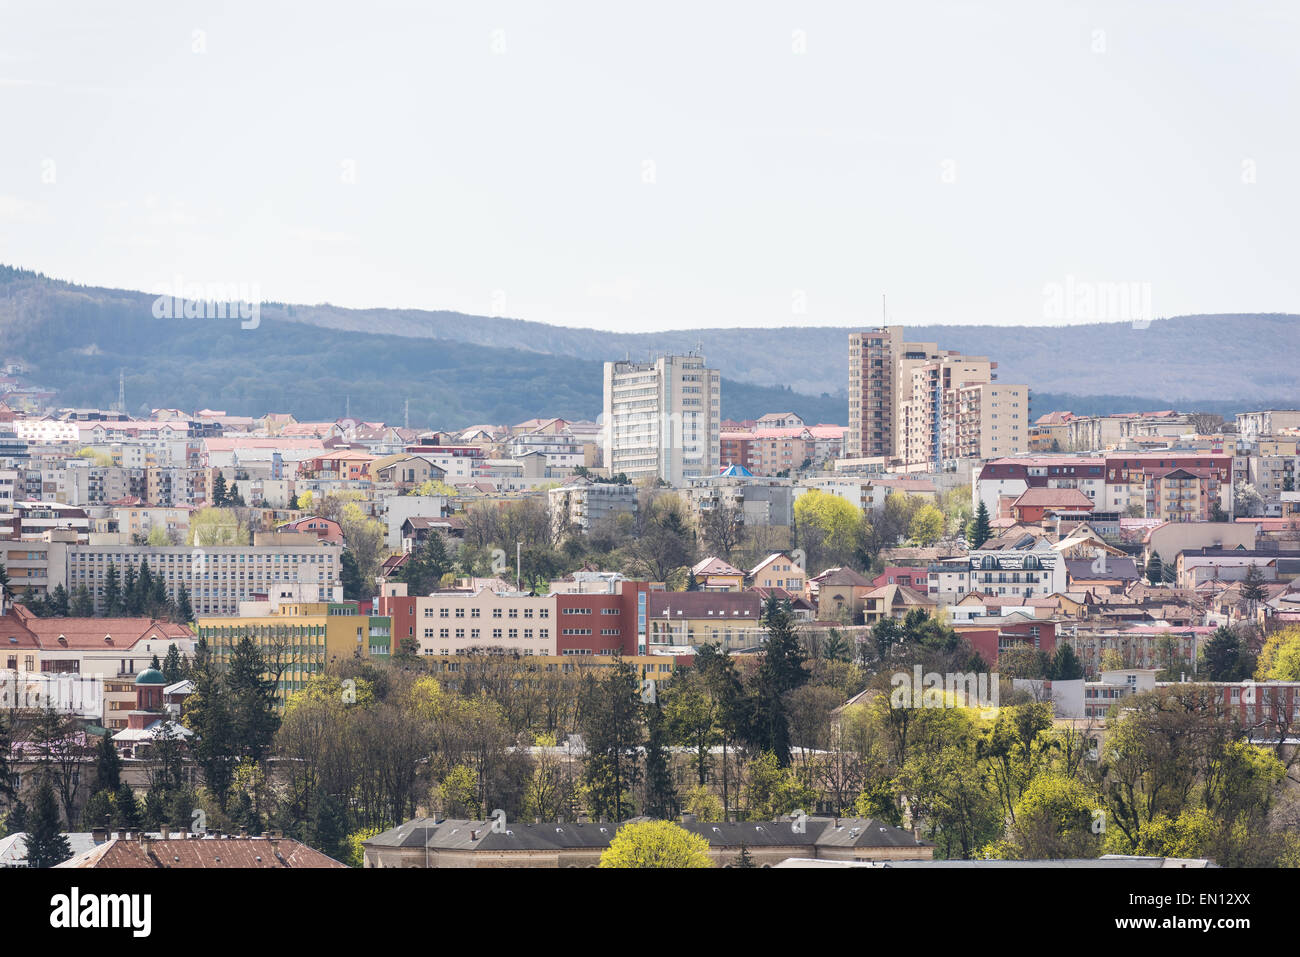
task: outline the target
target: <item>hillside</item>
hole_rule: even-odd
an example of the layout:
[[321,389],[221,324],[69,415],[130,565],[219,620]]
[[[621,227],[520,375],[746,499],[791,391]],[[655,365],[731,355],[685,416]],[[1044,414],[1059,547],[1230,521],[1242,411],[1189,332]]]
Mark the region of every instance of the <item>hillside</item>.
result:
[[[260,414],[268,410],[292,411],[299,419],[334,419],[349,409],[354,416],[401,423],[407,399],[413,427],[456,427],[476,423],[510,423],[540,415],[595,419],[603,407],[601,361],[433,339],[337,330],[294,321],[291,310],[264,308],[257,328],[241,329],[239,319],[154,319],[153,297],[142,293],[82,287],[0,270],[0,358],[21,358],[29,367],[28,379],[59,391],[59,404],[107,406],[116,401],[119,370],[124,370],[128,407],[134,414],[154,407],[219,408],[234,414]],[[723,380],[723,415],[748,419],[775,409],[795,408],[814,421],[840,421],[846,413],[842,398],[798,396],[782,388]]]
[[[601,361],[702,347],[703,355],[724,375],[723,416],[740,419],[789,408],[811,421],[846,422],[847,328],[721,329],[634,334],[559,327],[528,321],[445,312],[263,304],[259,329],[241,330],[236,320],[158,320],[151,313],[153,295],[79,286],[0,266],[0,356],[20,356],[35,366],[33,379],[60,391],[62,404],[108,404],[116,399],[118,369],[126,368],[128,402],[133,412],[146,405],[212,406],[247,413],[286,408],[303,417],[338,417],[350,403],[352,414],[400,422],[404,400],[410,399],[412,424],[444,427],[468,422],[517,420],[539,414],[594,418],[601,409]],[[1185,316],[1155,321],[1141,330],[1124,323],[1045,327],[945,326],[907,328],[908,338],[997,359],[1002,382],[1028,382],[1035,393],[1034,413],[1065,407],[1082,414],[1169,406],[1226,412],[1262,404],[1300,405],[1300,317],[1286,315]]]

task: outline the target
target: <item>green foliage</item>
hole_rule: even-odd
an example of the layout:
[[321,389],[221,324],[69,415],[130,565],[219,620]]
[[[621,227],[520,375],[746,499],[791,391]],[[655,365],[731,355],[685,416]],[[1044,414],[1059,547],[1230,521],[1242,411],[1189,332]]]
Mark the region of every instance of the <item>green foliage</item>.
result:
[[1279,630],[1271,634],[1260,651],[1255,677],[1259,680],[1300,681],[1300,626],[1293,625]]
[[26,842],[28,866],[35,868],[47,868],[55,866],[71,856],[71,850],[63,831],[57,799],[53,788],[48,780],[42,780],[35,793],[32,808],[26,822]]
[[358,829],[348,834],[344,843],[344,856],[339,860],[349,866],[355,868],[360,868],[364,866],[364,841],[376,836],[382,832],[384,828],[376,826]]
[[972,548],[978,548],[992,537],[989,512],[985,504],[981,499],[976,509],[973,527],[968,535],[968,542]]
[[1255,662],[1241,638],[1231,627],[1220,626],[1212,635],[1202,648],[1201,672],[1204,678],[1211,681],[1240,681],[1250,678],[1255,668]]
[[746,782],[742,792],[742,798],[746,819],[754,821],[770,821],[798,810],[810,812],[817,806],[817,792],[803,783],[794,769],[782,766],[774,753],[767,751],[750,761],[745,770]]
[[636,670],[630,663],[619,660],[613,669],[599,678],[589,678],[583,693],[584,733],[587,750],[584,771],[592,812],[598,816],[621,821],[632,815],[633,809],[630,791],[640,778],[638,756],[643,737],[639,680]]
[[599,867],[604,868],[706,868],[714,866],[708,855],[709,846],[706,840],[669,821],[630,822],[619,828],[606,851],[602,853]]
[[945,518],[943,512],[935,506],[927,504],[918,509],[911,521],[909,527],[909,537],[922,547],[927,547],[932,545],[942,537],[945,525]]
[[698,785],[688,792],[682,809],[686,813],[693,814],[697,820],[704,822],[714,822],[723,820],[723,807],[721,799],[709,788],[704,785]]
[[473,768],[463,764],[458,764],[449,771],[438,787],[438,796],[443,813],[446,817],[477,819],[483,815],[478,796],[478,780]]

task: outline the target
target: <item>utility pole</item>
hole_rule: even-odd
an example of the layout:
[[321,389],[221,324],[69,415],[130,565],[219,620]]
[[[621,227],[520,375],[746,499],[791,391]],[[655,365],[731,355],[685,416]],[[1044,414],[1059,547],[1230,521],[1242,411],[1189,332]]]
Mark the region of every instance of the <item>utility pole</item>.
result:
[[516,542],[516,580],[517,590],[522,591],[521,566],[521,542]]

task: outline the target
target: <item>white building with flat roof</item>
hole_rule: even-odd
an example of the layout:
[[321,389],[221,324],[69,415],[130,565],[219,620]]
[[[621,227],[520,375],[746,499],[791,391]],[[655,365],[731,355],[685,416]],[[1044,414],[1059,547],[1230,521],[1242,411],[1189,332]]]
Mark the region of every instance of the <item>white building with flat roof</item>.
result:
[[721,414],[720,409],[720,372],[705,367],[704,357],[696,355],[665,355],[648,362],[606,362],[604,368],[604,462],[611,475],[622,473],[633,479],[657,477],[675,486],[683,486],[692,479],[717,474],[720,461]]

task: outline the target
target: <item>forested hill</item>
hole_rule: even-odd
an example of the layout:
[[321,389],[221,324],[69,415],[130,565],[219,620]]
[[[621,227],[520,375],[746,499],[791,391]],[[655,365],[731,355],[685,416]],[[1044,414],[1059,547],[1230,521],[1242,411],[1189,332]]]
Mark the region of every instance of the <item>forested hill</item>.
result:
[[[0,357],[20,357],[37,367],[32,379],[60,390],[60,403],[104,405],[116,400],[118,369],[126,369],[128,402],[132,412],[149,405],[207,406],[248,413],[287,408],[302,417],[338,417],[350,401],[353,414],[399,422],[404,400],[410,399],[413,425],[446,427],[467,422],[516,420],[542,414],[590,418],[600,413],[602,360],[696,348],[724,375],[723,416],[738,419],[791,409],[811,421],[846,422],[847,328],[708,329],[647,334],[614,333],[447,312],[263,304],[259,328],[241,331],[238,320],[160,320],[152,317],[152,294],[79,286],[0,266]],[[1034,414],[1062,407],[1083,414],[1174,407],[1222,413],[1268,404],[1300,406],[1300,317],[1288,315],[1185,316],[1153,322],[1143,329],[1122,323],[1045,327],[957,326],[907,327],[907,338],[996,359],[1001,382],[1027,382],[1035,392]]]
[[[339,330],[300,322],[283,308],[263,307],[257,328],[241,328],[241,319],[157,319],[152,312],[154,296],[133,292],[81,287],[0,270],[0,359],[22,359],[29,368],[24,378],[57,391],[60,406],[108,406],[116,401],[119,371],[124,372],[128,410],[137,414],[155,407],[218,408],[233,414],[259,415],[269,410],[290,411],[301,419],[335,419],[346,413],[372,420],[402,423],[407,399],[413,427],[451,428],[479,423],[510,423],[541,415],[593,420],[600,414],[603,400],[603,369],[601,361],[461,342]],[[769,411],[794,409],[811,421],[843,422],[848,411],[842,397],[799,396],[783,388],[723,380],[722,415],[749,419]]]

